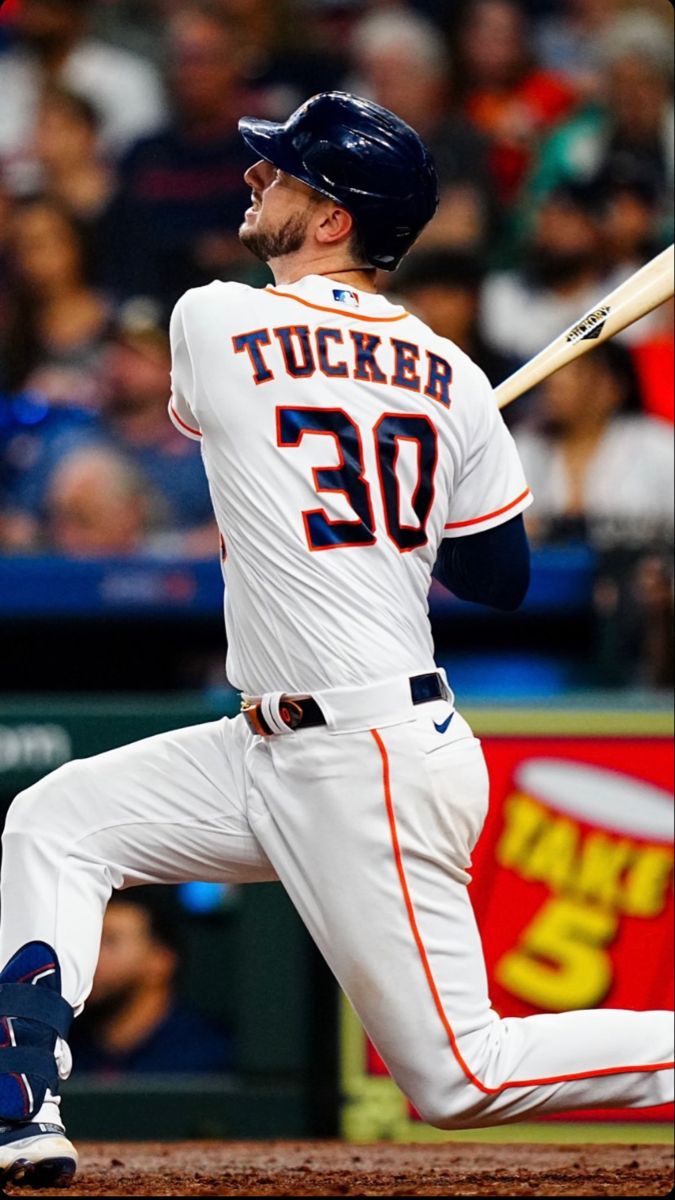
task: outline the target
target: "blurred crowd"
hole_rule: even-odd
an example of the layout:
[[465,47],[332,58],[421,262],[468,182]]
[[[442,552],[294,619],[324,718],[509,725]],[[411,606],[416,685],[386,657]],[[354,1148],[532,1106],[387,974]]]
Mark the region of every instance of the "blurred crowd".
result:
[[[315,92],[339,87],[371,98],[395,111],[422,133],[434,152],[441,181],[440,211],[394,277],[383,275],[379,285],[469,352],[496,384],[673,239],[673,14],[666,0],[205,0],[6,0],[0,16],[0,545],[2,553],[209,555],[217,543],[198,447],[178,435],[166,419],[169,359],[167,328],[171,307],[183,291],[217,278],[264,284],[268,271],[242,250],[236,234],[249,197],[241,175],[251,159],[235,128],[242,113],[281,119]],[[663,612],[671,597],[673,364],[673,305],[665,305],[507,410],[536,498],[530,532],[538,542],[590,541],[607,565],[597,601],[622,613],[626,591]]]
[[[114,892],[106,909],[98,962],[86,1010],[74,1025],[69,1042],[78,1071],[95,1073],[110,1082],[126,1074],[220,1074],[233,1070],[234,1042],[231,1030],[194,1007],[183,995],[186,953],[189,944],[174,893],[170,889],[145,886]],[[223,982],[231,986],[231,977]]]

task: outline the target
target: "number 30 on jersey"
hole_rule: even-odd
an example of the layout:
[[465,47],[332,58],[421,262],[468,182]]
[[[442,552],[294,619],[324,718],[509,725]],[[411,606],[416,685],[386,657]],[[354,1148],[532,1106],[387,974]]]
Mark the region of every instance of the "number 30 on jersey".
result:
[[[306,435],[321,435],[332,438],[338,450],[339,460],[337,465],[312,469],[316,493],[338,492],[345,495],[356,516],[353,520],[334,520],[320,507],[302,512],[308,546],[313,551],[372,545],[377,540],[371,495],[371,483],[366,479],[361,432],[351,417],[341,408],[279,407],[277,411],[277,444],[283,448],[298,447]],[[438,458],[438,434],[430,418],[424,415],[385,413],[372,429],[387,534],[402,554],[423,546],[428,542],[427,525],[434,497],[434,479]],[[401,483],[398,459],[400,442],[410,442],[416,449],[417,474],[408,500],[416,519],[415,524],[404,524],[401,519]]]

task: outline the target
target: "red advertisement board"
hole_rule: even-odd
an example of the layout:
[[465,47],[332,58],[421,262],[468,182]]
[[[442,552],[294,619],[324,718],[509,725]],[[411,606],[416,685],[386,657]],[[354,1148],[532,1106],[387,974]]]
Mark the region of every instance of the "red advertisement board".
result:
[[491,811],[475,855],[472,897],[479,919],[490,976],[492,1002],[499,1013],[512,1016],[604,1005],[637,1008],[673,1008],[672,940],[673,932],[673,748],[666,738],[605,738],[492,738],[484,743],[492,785]]
[[[634,1009],[673,1008],[673,742],[668,736],[593,736],[489,736],[482,739],[491,778],[491,809],[474,857],[471,893],[483,941],[493,1006],[504,1017],[605,1006]],[[651,1120],[673,1117],[662,1109],[580,1113],[578,1119]],[[363,1035],[363,1066],[366,1077],[383,1079],[387,1070]],[[415,1113],[407,1107],[408,1136],[414,1137]]]

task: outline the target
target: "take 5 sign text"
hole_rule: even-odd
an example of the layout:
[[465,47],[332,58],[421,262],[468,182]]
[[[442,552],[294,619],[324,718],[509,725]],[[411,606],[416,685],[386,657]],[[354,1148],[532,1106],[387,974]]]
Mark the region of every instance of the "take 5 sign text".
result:
[[[673,1009],[673,743],[656,718],[653,732],[632,736],[623,717],[619,734],[612,732],[612,715],[593,714],[594,732],[536,736],[521,734],[482,736],[491,782],[491,809],[474,856],[471,891],[485,952],[493,1007],[504,1017],[584,1008]],[[354,1138],[391,1137],[402,1140],[439,1135],[423,1126],[393,1083],[344,1000],[342,1035],[343,1133]],[[661,1119],[668,1116],[662,1109],[582,1113],[579,1118]],[[473,725],[481,733],[479,713]]]

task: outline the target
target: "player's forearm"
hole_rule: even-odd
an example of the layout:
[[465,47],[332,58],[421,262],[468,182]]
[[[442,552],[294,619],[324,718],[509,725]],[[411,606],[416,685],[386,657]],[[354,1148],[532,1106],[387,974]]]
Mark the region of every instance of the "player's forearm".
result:
[[434,569],[433,576],[459,598],[487,605],[507,611],[513,611],[519,607],[526,595],[530,580],[530,552],[522,516],[522,514],[495,528],[459,538],[446,539],[442,542]]

